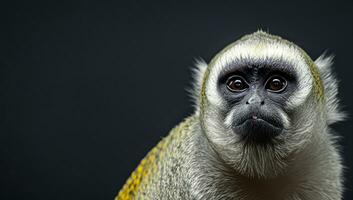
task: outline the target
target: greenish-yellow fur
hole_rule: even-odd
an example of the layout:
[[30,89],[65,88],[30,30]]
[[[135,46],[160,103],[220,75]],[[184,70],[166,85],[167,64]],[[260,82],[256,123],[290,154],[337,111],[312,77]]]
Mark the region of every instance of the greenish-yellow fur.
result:
[[180,148],[180,145],[187,136],[186,134],[190,133],[189,129],[195,121],[195,117],[190,117],[170,131],[169,135],[160,141],[157,146],[153,148],[141,162],[139,165],[131,175],[125,184],[119,192],[115,199],[118,200],[143,199],[146,194],[143,192],[150,190],[153,185],[152,183],[158,180],[162,176],[161,171],[165,164],[169,164],[164,161],[169,158],[165,157],[171,157],[183,156],[179,154],[182,153],[178,148]]

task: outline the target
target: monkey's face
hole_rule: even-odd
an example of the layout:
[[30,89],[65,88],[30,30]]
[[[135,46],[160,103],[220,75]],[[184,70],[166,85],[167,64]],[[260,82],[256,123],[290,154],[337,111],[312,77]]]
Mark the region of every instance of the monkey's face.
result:
[[225,102],[227,112],[226,115],[225,123],[233,132],[239,136],[239,140],[247,144],[254,145],[270,145],[274,143],[279,135],[287,132],[284,130],[289,128],[289,114],[285,107],[288,99],[295,91],[298,86],[296,76],[289,66],[284,67],[285,63],[279,65],[273,62],[267,63],[264,61],[255,63],[251,61],[241,62],[243,63],[233,63],[225,68],[220,75],[218,83],[218,90],[221,97]]
[[313,91],[314,79],[308,61],[304,59],[304,54],[298,47],[282,42],[278,42],[278,38],[274,39],[267,35],[257,35],[247,41],[242,41],[226,48],[212,60],[205,72],[206,76],[203,88],[206,92],[201,97],[201,118],[205,133],[223,160],[245,175],[268,177],[281,173],[289,163],[291,153],[298,151],[305,146],[310,139],[312,130],[317,122],[317,118],[320,114],[317,110],[316,102]]

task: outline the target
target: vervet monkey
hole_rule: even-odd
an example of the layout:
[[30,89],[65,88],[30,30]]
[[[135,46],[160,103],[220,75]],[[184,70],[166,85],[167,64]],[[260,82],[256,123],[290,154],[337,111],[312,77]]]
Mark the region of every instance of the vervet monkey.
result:
[[262,31],[258,31],[241,38],[223,49],[207,65],[203,60],[197,63],[193,96],[195,100],[195,112],[172,130],[162,141],[148,153],[117,195],[116,199],[188,199],[285,200],[336,200],[342,198],[342,170],[341,157],[337,149],[336,137],[328,126],[345,118],[338,108],[337,89],[337,82],[331,73],[332,57],[321,56],[314,62],[300,47],[278,36],[271,35]]

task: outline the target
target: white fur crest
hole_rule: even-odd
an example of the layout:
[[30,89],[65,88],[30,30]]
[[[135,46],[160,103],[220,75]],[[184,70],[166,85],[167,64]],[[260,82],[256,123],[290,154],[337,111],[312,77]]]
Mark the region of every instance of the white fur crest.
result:
[[332,72],[333,56],[326,56],[325,53],[315,60],[315,64],[316,64],[319,70],[324,87],[325,95],[327,118],[327,122],[329,125],[338,121],[342,121],[345,117],[345,114],[339,110],[339,101],[337,97],[338,91],[338,82],[335,76]]
[[193,82],[192,89],[189,90],[189,93],[191,97],[193,99],[195,110],[196,108],[196,113],[199,113],[200,97],[200,93],[202,85],[203,78],[206,70],[208,66],[206,62],[203,59],[199,58],[197,59],[195,59],[195,66],[196,67],[192,68]]

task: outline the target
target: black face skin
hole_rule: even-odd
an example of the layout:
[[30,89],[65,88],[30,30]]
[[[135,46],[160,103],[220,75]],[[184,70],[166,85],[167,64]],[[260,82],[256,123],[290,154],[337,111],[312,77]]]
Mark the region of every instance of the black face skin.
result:
[[287,113],[284,109],[285,104],[290,95],[294,92],[297,87],[297,79],[292,67],[287,63],[279,61],[266,62],[268,63],[261,62],[255,63],[245,62],[234,63],[223,71],[219,79],[218,88],[223,98],[227,103],[227,110],[225,116],[234,109],[232,128],[235,134],[239,134],[244,141],[248,143],[266,144],[270,143],[280,134],[284,132],[283,120],[280,115],[279,110]]

